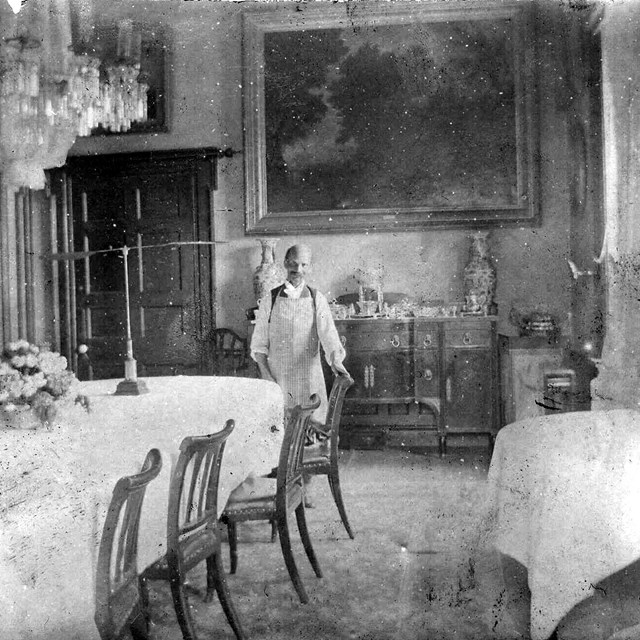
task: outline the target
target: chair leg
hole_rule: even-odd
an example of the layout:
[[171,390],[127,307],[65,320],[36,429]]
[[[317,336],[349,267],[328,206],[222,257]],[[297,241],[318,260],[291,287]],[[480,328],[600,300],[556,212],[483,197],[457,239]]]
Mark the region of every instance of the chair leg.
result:
[[236,523],[231,521],[227,521],[228,539],[230,551],[230,573],[235,575],[237,568],[238,557],[237,546],[237,532]]
[[354,534],[349,523],[342,496],[338,473],[329,473],[328,478],[329,483],[332,495],[336,504],[343,524],[350,538],[354,540]]
[[219,600],[224,612],[237,640],[244,640],[246,636],[243,631],[238,614],[230,597],[220,553],[219,551],[207,559],[207,571],[208,593],[210,581],[218,595]]
[[270,521],[271,525],[271,543],[275,543],[277,536],[277,524],[275,519],[274,519]]
[[150,620],[149,607],[149,595],[147,581],[144,574],[139,576],[139,591],[142,611],[148,626]]
[[287,514],[281,517],[279,515],[277,519],[278,532],[284,560],[292,582],[302,604],[308,603],[308,597],[299,575],[292,552],[290,535],[289,531]]
[[129,628],[133,640],[149,640],[149,633],[148,622],[142,610],[139,610],[132,619]]
[[174,606],[179,626],[180,626],[184,640],[197,640],[194,627],[189,608],[184,585],[183,583],[172,579],[170,582]]
[[207,588],[205,596],[203,602],[207,603],[211,603],[213,601],[213,597],[216,590],[215,574],[216,570],[215,561],[216,554],[212,554],[212,555],[206,558],[206,568]]
[[295,509],[297,523],[304,549],[317,577],[322,579],[322,572],[314,552],[308,530],[305,513],[305,508],[303,502]]

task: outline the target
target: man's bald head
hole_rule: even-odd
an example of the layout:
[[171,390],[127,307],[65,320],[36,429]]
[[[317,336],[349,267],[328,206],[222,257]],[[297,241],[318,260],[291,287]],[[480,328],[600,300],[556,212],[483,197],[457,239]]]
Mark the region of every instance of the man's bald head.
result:
[[293,286],[298,286],[311,270],[312,254],[310,247],[303,244],[298,244],[290,247],[285,254],[284,265],[287,270],[287,278]]
[[302,257],[306,259],[307,262],[311,263],[312,255],[311,249],[308,245],[304,244],[297,244],[291,246],[287,251],[284,259],[285,263],[291,259],[296,258],[298,259]]

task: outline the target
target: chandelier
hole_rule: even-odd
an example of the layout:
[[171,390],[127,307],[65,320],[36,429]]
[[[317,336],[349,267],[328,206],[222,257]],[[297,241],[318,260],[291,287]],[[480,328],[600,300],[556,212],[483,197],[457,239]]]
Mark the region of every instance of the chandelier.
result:
[[87,136],[98,126],[110,131],[123,132],[129,130],[133,122],[146,120],[146,94],[149,86],[138,80],[140,65],[138,61],[121,58],[105,65],[100,59],[87,54],[76,54],[69,52],[63,68],[52,74],[47,73],[46,65],[42,64],[35,45],[25,38],[17,38],[0,44],[0,118],[9,117],[13,126],[2,126],[3,136],[7,132],[26,132],[28,143],[42,144],[42,130],[48,127],[71,127],[76,136]]
[[14,35],[0,39],[0,171],[20,185],[41,188],[44,179],[42,169],[62,165],[76,137],[87,136],[96,128],[113,132],[127,132],[134,122],[144,122],[147,118],[147,85],[140,77],[140,34],[135,33],[131,20],[122,20],[117,26],[117,43],[110,43],[108,48],[101,39],[98,47],[88,41],[72,48],[69,26],[52,28],[45,36],[31,37],[26,28]]

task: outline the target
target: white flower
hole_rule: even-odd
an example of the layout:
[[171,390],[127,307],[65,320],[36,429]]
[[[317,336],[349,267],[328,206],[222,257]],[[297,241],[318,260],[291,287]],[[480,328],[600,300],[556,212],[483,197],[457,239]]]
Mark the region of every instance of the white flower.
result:
[[31,353],[29,353],[25,356],[24,357],[26,366],[32,368],[37,366],[38,364],[38,360],[35,354]]
[[13,376],[17,374],[17,373],[13,367],[8,363],[3,361],[4,362],[0,362],[0,376]]
[[46,375],[54,374],[62,371],[67,368],[67,362],[66,358],[55,352],[41,352],[38,357],[38,365],[41,371]]
[[26,360],[27,359],[23,356],[16,355],[11,358],[11,363],[15,368],[19,368],[25,366]]
[[41,371],[36,373],[31,378],[34,384],[39,388],[44,387],[47,383],[47,381],[45,375]]

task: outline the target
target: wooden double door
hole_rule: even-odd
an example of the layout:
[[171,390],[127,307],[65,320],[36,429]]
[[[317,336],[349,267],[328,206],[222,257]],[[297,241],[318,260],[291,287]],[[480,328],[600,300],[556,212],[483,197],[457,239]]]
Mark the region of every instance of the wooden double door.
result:
[[[53,273],[59,347],[77,369],[79,347],[86,344],[93,378],[119,378],[123,377],[127,330],[129,325],[139,376],[207,373],[211,331],[215,325],[213,299],[213,276],[214,252],[212,216],[218,149],[206,149],[193,152],[143,153],[70,159],[66,166],[52,174],[52,215]],[[127,247],[126,266],[129,285],[126,289],[124,246]]]

